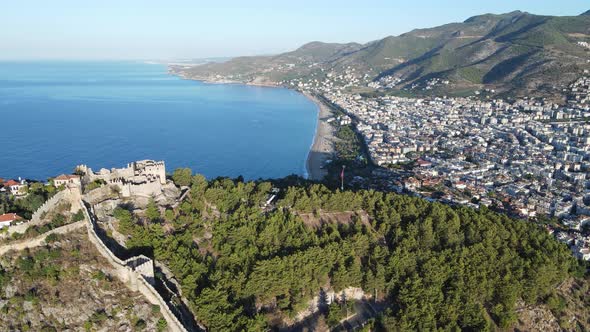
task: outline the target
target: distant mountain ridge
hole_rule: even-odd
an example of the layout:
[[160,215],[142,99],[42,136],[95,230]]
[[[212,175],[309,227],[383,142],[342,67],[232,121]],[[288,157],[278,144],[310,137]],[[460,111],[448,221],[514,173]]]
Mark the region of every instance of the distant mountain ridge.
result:
[[369,82],[392,78],[400,81],[392,90],[419,88],[432,79],[441,79],[451,83],[447,86],[438,88],[441,93],[445,92],[488,87],[508,94],[528,94],[532,91],[544,94],[559,94],[565,85],[577,78],[584,69],[588,69],[589,50],[577,42],[590,42],[590,11],[578,16],[565,17],[536,15],[519,11],[505,14],[486,14],[472,17],[460,23],[452,23],[432,28],[416,29],[398,36],[390,36],[365,44],[351,43],[343,44],[314,42],[306,44],[294,51],[272,56],[239,57],[227,62],[188,68],[173,68],[173,71],[189,78],[212,80],[221,78],[245,83],[284,84],[295,81],[300,82],[325,80],[329,72],[337,75],[352,70],[359,76],[359,86],[366,86]]

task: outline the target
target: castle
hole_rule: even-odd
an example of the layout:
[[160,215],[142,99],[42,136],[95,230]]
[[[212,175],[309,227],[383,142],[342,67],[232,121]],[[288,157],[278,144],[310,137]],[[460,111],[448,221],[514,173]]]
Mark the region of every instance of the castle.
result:
[[127,164],[126,168],[113,168],[110,170],[104,168],[95,173],[86,165],[78,165],[75,172],[82,175],[82,184],[85,186],[96,181],[101,181],[109,185],[117,187],[120,191],[122,197],[139,196],[152,196],[162,192],[162,188],[166,183],[165,161],[142,160]]

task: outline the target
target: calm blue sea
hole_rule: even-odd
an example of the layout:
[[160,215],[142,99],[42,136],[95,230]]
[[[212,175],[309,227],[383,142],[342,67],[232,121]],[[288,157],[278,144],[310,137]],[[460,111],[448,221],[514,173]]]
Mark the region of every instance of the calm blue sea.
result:
[[130,161],[144,159],[165,160],[170,173],[175,167],[188,167],[210,178],[221,176],[243,176],[247,179],[282,177],[291,174],[305,175],[305,162],[315,132],[317,109],[313,103],[303,96],[291,90],[237,85],[214,85],[180,79],[167,74],[165,66],[132,62],[0,62],[0,178],[23,177],[41,179],[72,171],[75,165],[85,163],[94,169],[120,167]]

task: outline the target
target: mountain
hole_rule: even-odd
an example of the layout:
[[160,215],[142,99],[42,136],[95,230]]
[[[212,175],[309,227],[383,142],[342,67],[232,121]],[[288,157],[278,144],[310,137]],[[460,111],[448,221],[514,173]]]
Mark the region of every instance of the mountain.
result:
[[357,51],[362,48],[362,44],[352,43],[345,44],[329,43],[324,43],[315,41],[304,45],[294,51],[282,55],[282,57],[291,58],[294,60],[310,61],[317,62],[325,62],[334,60]]
[[433,79],[447,80],[451,83],[437,88],[442,92],[487,88],[492,88],[504,93],[528,95],[532,92],[546,94],[559,94],[564,86],[578,77],[583,70],[588,68],[588,49],[576,44],[581,41],[590,41],[590,12],[571,17],[541,16],[519,11],[505,14],[486,14],[472,17],[460,23],[452,23],[432,28],[413,30],[398,36],[391,36],[364,44],[351,43],[341,44],[314,42],[305,45],[294,51],[273,56],[241,57],[227,62],[193,67],[172,67],[170,71],[189,78],[209,80],[228,80],[242,82],[287,85],[297,83],[321,82],[326,80],[330,72],[335,76],[346,74],[356,75],[359,81],[349,79],[341,84],[354,82],[357,87],[365,87],[368,83],[395,79],[401,81],[393,89],[419,90]]
[[489,85],[505,91],[513,89],[522,92],[541,89],[545,92],[550,92],[573,80],[586,68],[587,50],[577,45],[577,41],[589,38],[590,24],[590,17],[555,17],[541,16],[520,12],[514,12],[502,15],[485,15],[473,17],[460,24],[452,26],[455,32],[445,26],[427,30],[419,30],[409,33],[415,35],[419,33],[432,40],[438,40],[438,45],[418,57],[394,67],[380,74],[397,76],[413,84],[432,78],[442,78],[450,80],[458,88],[479,85]]
[[361,49],[363,45],[355,43],[342,44],[332,43],[312,42],[302,46],[294,51],[274,56],[258,56],[238,57],[223,63],[210,63],[200,66],[193,67],[189,66],[171,66],[171,71],[187,77],[208,80],[219,80],[218,76],[222,76],[224,81],[252,82],[274,84],[281,80],[295,76],[304,77],[311,74],[314,68],[313,64],[331,62],[347,56]]
[[590,10],[589,10],[585,12],[580,15],[581,16],[586,16],[590,15]]

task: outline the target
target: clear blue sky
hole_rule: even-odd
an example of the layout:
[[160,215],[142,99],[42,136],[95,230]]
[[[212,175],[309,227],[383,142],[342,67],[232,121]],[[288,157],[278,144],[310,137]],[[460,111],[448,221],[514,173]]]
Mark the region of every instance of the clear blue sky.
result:
[[484,13],[501,13],[518,10],[539,14],[560,15],[577,15],[590,9],[590,2],[586,0],[501,0],[485,1],[463,0],[452,1],[436,0],[356,0],[352,1],[320,0],[208,0],[161,0],[106,0],[94,1],[72,0],[3,0],[0,12],[0,59],[163,59],[266,54],[291,50],[309,41],[344,42],[352,41],[365,42],[391,35],[397,35],[415,28],[430,27],[464,20],[471,16]]

